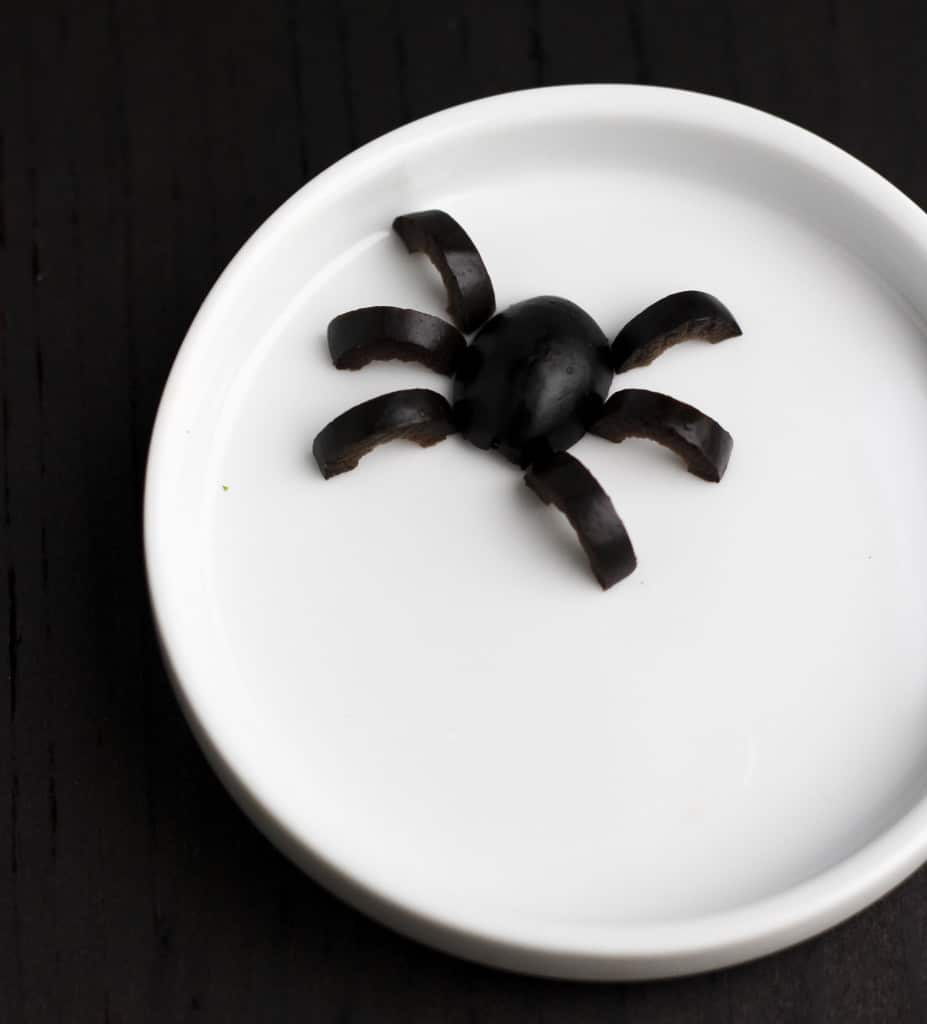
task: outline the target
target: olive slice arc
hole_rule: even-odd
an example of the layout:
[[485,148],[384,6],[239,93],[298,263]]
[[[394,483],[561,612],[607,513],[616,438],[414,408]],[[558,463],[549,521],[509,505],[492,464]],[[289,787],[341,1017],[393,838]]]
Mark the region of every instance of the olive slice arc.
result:
[[733,447],[733,438],[720,424],[694,407],[664,394],[640,389],[625,389],[612,395],[605,404],[602,414],[590,427],[591,432],[610,441],[619,443],[629,437],[639,437],[653,440],[678,454],[684,461],[689,472],[709,482],[720,482],[727,467]]
[[584,465],[566,452],[560,452],[529,468],[524,481],[546,504],[553,504],[568,517],[587,556],[594,575],[603,589],[608,589],[634,571],[637,561],[629,536],[609,497]]
[[698,339],[713,343],[741,335],[741,328],[728,308],[716,297],[702,291],[683,291],[668,295],[649,306],[627,323],[617,336],[612,345],[612,361],[615,372],[619,373],[635,367],[648,365],[670,347],[686,339]]
[[467,346],[464,337],[456,328],[439,317],[416,310],[385,306],[361,308],[346,312],[334,318],[329,325],[327,335],[329,349],[334,365],[340,369],[359,369],[372,361],[394,359],[410,362],[419,362],[439,373],[452,376],[458,359]]
[[455,432],[450,405],[443,396],[427,389],[407,389],[386,394],[357,405],[334,419],[315,438],[312,451],[320,470],[326,479],[355,468],[362,457],[379,445],[398,439],[410,440],[423,447],[431,446]]
[[491,317],[495,309],[495,297],[491,279],[480,255],[469,235],[453,217],[441,210],[427,210],[399,216],[393,222],[393,229],[400,237],[410,253],[424,252],[440,273],[448,296],[448,310],[457,325],[466,333],[470,333]]

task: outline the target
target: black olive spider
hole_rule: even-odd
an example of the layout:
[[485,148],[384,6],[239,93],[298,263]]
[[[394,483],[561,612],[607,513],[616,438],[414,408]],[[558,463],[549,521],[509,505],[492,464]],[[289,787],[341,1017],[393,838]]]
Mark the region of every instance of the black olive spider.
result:
[[[608,496],[587,469],[566,451],[588,431],[617,443],[631,436],[651,438],[681,455],[691,473],[717,483],[725,472],[732,448],[732,438],[717,422],[690,406],[668,396],[638,389],[622,389],[606,400],[614,374],[651,362],[671,345],[691,337],[715,343],[742,333],[733,315],[719,300],[704,292],[687,291],[665,296],[632,319],[611,344],[593,319],[577,305],[563,298],[543,296],[519,302],[496,314],[493,286],[483,261],[469,236],[449,214],[434,209],[396,217],[393,227],[410,252],[425,252],[440,273],[448,294],[448,310],[460,330],[440,318],[412,310],[389,307],[364,307],[336,317],[328,327],[328,345],[336,368],[358,369],[376,358],[416,361],[453,378],[453,408],[442,395],[427,389],[404,389],[363,402],[330,422],[315,439],[312,451],[325,479],[354,468],[362,456],[378,445],[401,437],[429,447],[456,431],[482,449],[495,449],[526,470],[525,483],[546,503],[554,503],[570,520],[604,590],[634,571],[636,559],[630,539]],[[477,332],[469,345],[461,332]]]

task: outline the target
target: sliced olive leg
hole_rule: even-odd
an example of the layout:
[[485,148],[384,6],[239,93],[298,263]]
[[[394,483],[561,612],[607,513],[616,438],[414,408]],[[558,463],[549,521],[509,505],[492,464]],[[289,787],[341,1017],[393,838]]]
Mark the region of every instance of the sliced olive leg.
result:
[[669,295],[649,306],[629,322],[619,333],[612,345],[612,362],[616,373],[649,364],[671,346],[687,339],[699,339],[714,343],[742,334],[739,325],[727,307],[712,295],[698,291],[684,291]]
[[562,451],[529,468],[525,478],[526,484],[547,504],[553,504],[568,517],[589,560],[593,572],[603,589],[608,589],[636,569],[636,557],[629,537],[608,496],[588,470],[577,459]]
[[342,314],[330,322],[328,329],[328,344],[334,365],[340,369],[358,369],[375,360],[396,359],[409,362],[416,361],[439,373],[453,375],[459,357],[466,348],[466,340],[455,327],[436,316],[410,309],[382,306],[356,309]]
[[726,469],[733,446],[733,438],[721,425],[695,408],[664,394],[638,389],[625,389],[614,394],[608,399],[600,416],[589,428],[591,432],[614,442],[620,442],[629,437],[642,437],[658,442],[678,454],[684,461],[690,473],[710,482],[720,481]]
[[393,228],[403,241],[409,253],[424,252],[440,273],[448,296],[448,310],[457,325],[466,333],[470,333],[491,317],[495,309],[495,298],[492,283],[487,270],[473,242],[457,221],[442,210],[426,210],[397,217],[393,222]]
[[355,468],[361,458],[377,446],[396,439],[410,440],[425,448],[442,440],[455,431],[449,404],[443,396],[426,389],[408,389],[387,394],[355,406],[332,421],[318,434],[313,445],[313,454],[325,479]]

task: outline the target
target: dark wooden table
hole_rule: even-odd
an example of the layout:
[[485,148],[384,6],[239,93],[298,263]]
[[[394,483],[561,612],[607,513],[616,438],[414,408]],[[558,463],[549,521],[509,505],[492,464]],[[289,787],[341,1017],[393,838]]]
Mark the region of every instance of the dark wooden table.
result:
[[345,1022],[654,1022],[927,1021],[927,872],[922,871],[878,905],[822,938],[761,962],[696,978],[648,985],[586,986],[509,976],[451,959],[399,938],[344,906],[299,873],[248,824],[208,769],[181,717],[164,677],[149,621],[140,546],[140,491],[148,438],[161,388],[185,329],[219,271],[254,228],[308,178],[353,148],[405,121],[467,99],[527,86],[582,81],[639,81],[706,91],[759,106],[819,132],[874,166],[924,206],[927,202],[927,136],[925,132],[927,4],[818,0],[700,3],[641,0],[583,5],[579,0],[340,2],[10,2],[0,18],[0,383],[2,387],[2,709],[0,713],[0,1023]]

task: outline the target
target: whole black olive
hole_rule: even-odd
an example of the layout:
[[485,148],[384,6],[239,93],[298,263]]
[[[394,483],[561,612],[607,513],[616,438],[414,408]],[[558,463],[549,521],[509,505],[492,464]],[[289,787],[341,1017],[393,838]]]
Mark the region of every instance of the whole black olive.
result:
[[582,437],[601,410],[613,376],[609,363],[609,341],[593,319],[576,304],[559,297],[544,296],[517,303],[495,316],[481,328],[459,361],[453,389],[454,417],[463,436],[480,448],[495,448],[511,460],[525,467],[545,452],[565,451]]

